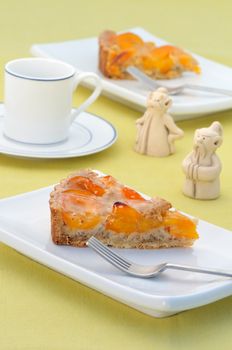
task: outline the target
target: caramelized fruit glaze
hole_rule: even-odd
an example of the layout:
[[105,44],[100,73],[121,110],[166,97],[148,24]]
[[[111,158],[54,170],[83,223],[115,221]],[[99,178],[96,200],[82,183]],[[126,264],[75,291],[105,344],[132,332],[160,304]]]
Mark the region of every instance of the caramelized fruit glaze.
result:
[[144,233],[163,226],[167,232],[176,237],[184,237],[195,239],[199,236],[197,235],[195,222],[184,215],[174,210],[168,210],[161,211],[158,216],[146,215],[146,208],[151,208],[154,204],[153,199],[146,199],[136,191],[126,186],[121,185],[112,176],[97,176],[96,179],[91,179],[84,176],[75,176],[69,178],[65,187],[61,193],[62,218],[65,224],[72,229],[79,230],[87,230],[95,228],[98,225],[104,223],[105,229],[119,234]]

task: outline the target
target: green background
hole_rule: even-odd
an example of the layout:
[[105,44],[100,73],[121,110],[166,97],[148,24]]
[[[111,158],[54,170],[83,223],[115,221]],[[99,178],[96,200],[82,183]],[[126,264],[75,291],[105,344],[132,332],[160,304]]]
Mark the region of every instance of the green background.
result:
[[[232,339],[231,327],[232,315],[232,297],[165,319],[154,319],[108,298],[41,265],[32,261],[2,244],[0,248],[0,349],[118,349],[123,348],[136,350],[143,348],[147,350],[154,349],[231,349]],[[158,195],[171,201],[175,207],[218,225],[231,229],[232,225],[231,213],[232,179],[231,155],[232,111],[224,112],[178,123],[185,132],[184,140],[177,142],[177,151],[175,155],[162,159],[152,158],[136,154],[133,150],[135,135],[135,120],[142,115],[138,112],[102,96],[88,109],[94,113],[100,115],[114,124],[119,134],[116,144],[104,152],[86,157],[61,160],[35,160],[11,158],[4,155],[0,156],[0,197],[2,198],[35,189],[55,183],[68,174],[83,167],[91,167],[113,175],[122,181],[149,195]],[[186,1],[118,0],[114,2],[105,0],[89,1],[52,0],[43,1],[9,0],[0,2],[0,97],[3,101],[3,67],[6,62],[15,58],[29,56],[29,48],[34,43],[60,41],[96,36],[105,29],[121,30],[136,26],[144,27],[153,34],[201,55],[232,67],[232,23],[231,18],[232,4],[229,0],[216,3],[207,0],[190,2]],[[182,196],[181,187],[184,179],[181,169],[181,163],[186,154],[191,150],[194,129],[207,126],[214,120],[219,120],[224,128],[224,143],[218,152],[223,164],[223,170],[221,178],[221,197],[214,201],[195,201]],[[74,106],[82,102],[89,94],[88,89],[80,88],[74,97]]]

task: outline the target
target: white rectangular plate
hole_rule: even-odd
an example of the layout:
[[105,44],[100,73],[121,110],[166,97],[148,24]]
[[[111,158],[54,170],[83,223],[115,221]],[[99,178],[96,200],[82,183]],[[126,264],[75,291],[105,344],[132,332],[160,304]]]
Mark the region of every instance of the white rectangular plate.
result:
[[[138,82],[129,80],[123,80],[119,81],[105,78],[98,69],[98,41],[96,37],[78,40],[44,44],[34,44],[31,48],[31,53],[36,56],[52,58],[58,59],[66,62],[74,66],[78,72],[87,71],[94,72],[102,78],[103,88],[103,93],[113,99],[118,100],[135,108],[140,110],[144,110],[146,105],[146,99],[148,92],[147,88]],[[232,97],[186,90],[183,94],[177,96],[173,96],[173,104],[171,111],[176,120],[181,119],[185,119],[232,108]],[[163,82],[171,85],[175,85],[183,82],[223,88],[232,90],[232,68],[227,67],[197,55],[194,55],[199,62],[202,69],[202,75],[190,74],[184,74],[181,78]],[[142,28],[132,28],[128,30],[141,36],[146,41],[154,41],[158,46],[168,43],[163,40],[156,37]],[[93,87],[93,82],[90,81],[84,84],[89,87]]]
[[[187,272],[173,271],[167,271],[158,277],[151,279],[141,279],[129,276],[116,269],[100,257],[89,248],[76,248],[65,246],[57,246],[51,241],[50,232],[50,217],[48,201],[52,187],[48,187],[39,190],[8,198],[0,201],[0,240],[11,247],[33,259],[98,291],[134,308],[155,317],[163,317],[213,302],[232,294],[232,280],[224,278]],[[130,259],[142,264],[154,264],[164,262],[170,262],[232,270],[232,258],[231,254],[232,240],[232,233],[200,220],[199,227],[200,239],[196,242],[193,248],[178,248],[155,250],[143,250],[129,249],[119,250],[121,254]]]

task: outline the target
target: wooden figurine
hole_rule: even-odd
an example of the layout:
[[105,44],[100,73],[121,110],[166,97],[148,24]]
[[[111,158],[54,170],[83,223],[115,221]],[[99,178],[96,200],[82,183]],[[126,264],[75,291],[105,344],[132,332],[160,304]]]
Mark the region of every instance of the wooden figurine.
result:
[[183,193],[187,196],[197,199],[214,199],[218,197],[220,193],[220,184],[219,177],[221,170],[221,161],[215,153],[216,149],[222,144],[223,138],[223,130],[221,124],[215,120],[208,128],[197,129],[195,132],[192,152],[185,158],[182,165],[186,178],[183,189]]
[[168,95],[166,88],[158,88],[158,89],[150,93],[148,97],[147,105],[147,109],[143,116],[136,121],[137,131],[137,136],[135,146],[135,151],[139,153],[157,157],[164,157],[174,153],[175,149],[174,143],[176,139],[182,138],[184,134],[182,130],[178,128],[172,118],[167,111],[170,107],[172,103],[171,99]]

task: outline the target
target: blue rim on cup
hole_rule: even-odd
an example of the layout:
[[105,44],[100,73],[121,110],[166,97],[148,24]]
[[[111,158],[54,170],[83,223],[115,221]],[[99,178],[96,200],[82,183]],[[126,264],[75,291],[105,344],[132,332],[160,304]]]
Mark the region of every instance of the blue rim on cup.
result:
[[[5,66],[5,72],[13,76],[20,78],[29,80],[42,81],[56,81],[68,79],[75,75],[76,71],[74,67],[66,63],[62,62],[58,60],[47,58],[32,58],[28,58],[16,59],[8,62]],[[44,73],[44,77],[41,77],[42,74],[41,69],[41,63],[43,62],[50,63],[49,72]],[[66,68],[67,72],[60,76],[57,75],[55,70],[56,66],[62,67],[62,69]],[[31,66],[31,74],[25,73],[23,69],[24,64],[27,60],[27,69],[28,71],[28,64],[32,65]],[[37,72],[39,72],[39,76],[36,76]],[[17,65],[17,70],[15,66],[15,65]],[[22,64],[20,68],[20,63]]]

